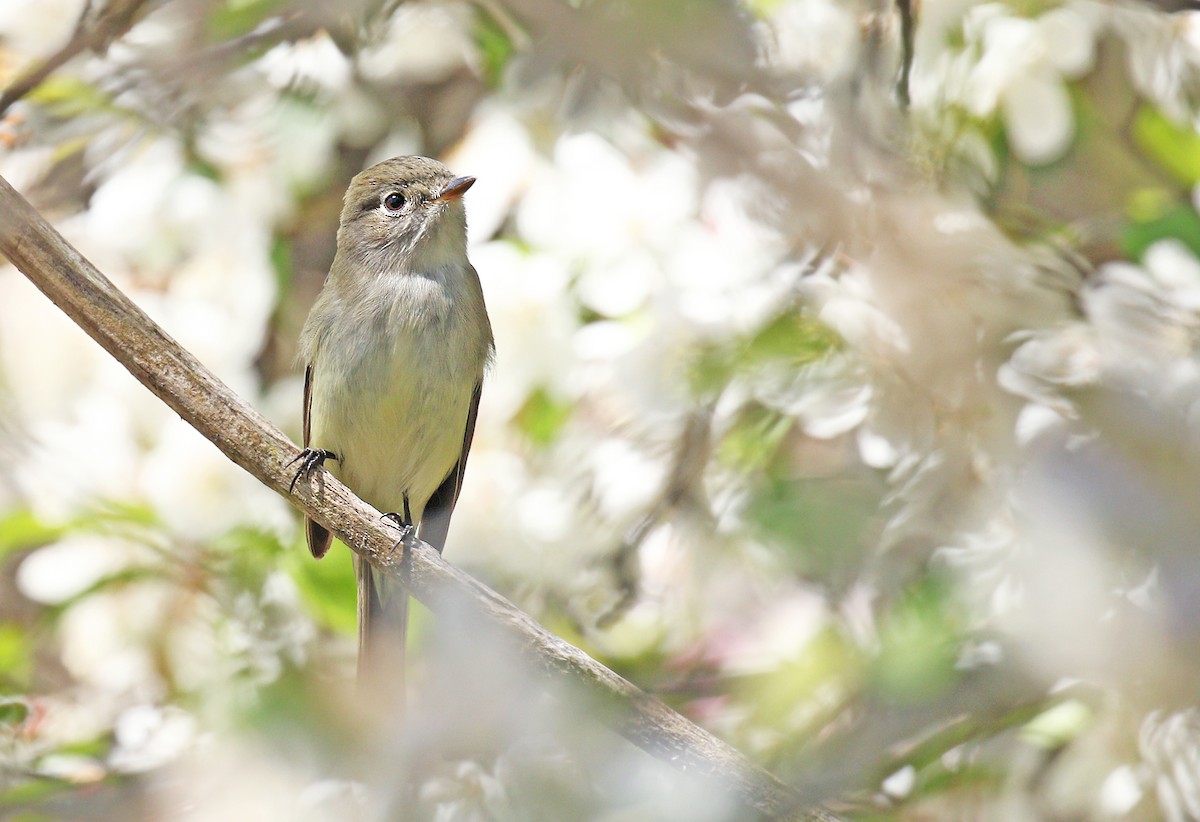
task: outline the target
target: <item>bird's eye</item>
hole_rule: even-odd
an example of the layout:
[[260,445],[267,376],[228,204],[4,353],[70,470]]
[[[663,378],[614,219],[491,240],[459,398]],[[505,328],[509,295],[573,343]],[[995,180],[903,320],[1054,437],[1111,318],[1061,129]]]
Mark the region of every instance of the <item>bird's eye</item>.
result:
[[405,203],[405,199],[403,195],[398,192],[391,192],[384,197],[383,201],[383,205],[386,211],[395,214],[400,212]]

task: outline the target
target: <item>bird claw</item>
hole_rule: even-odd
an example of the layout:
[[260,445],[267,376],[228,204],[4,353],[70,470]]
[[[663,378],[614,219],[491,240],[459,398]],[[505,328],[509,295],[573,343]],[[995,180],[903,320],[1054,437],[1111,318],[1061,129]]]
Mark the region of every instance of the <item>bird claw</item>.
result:
[[305,448],[284,466],[288,467],[297,462],[301,462],[288,486],[290,495],[300,477],[309,475],[319,467],[323,466],[325,460],[330,459],[337,461],[338,457],[333,452],[323,449]]
[[415,529],[411,522],[407,521],[403,515],[395,512],[388,512],[381,516],[382,520],[388,522],[398,529],[400,533],[399,539],[392,547],[393,552],[402,546],[406,546],[410,538],[414,536]]
[[400,531],[402,542],[415,529],[411,522],[406,520],[401,514],[393,512],[388,512],[381,516],[382,520],[390,523]]

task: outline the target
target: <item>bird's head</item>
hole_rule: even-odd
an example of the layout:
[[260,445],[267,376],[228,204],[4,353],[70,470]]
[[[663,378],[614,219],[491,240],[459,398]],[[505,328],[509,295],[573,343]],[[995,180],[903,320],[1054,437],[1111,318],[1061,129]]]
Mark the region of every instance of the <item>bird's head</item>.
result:
[[466,220],[462,197],[475,181],[474,177],[456,177],[441,162],[420,156],[402,156],[382,162],[358,174],[352,181],[345,196],[338,236],[338,253],[361,259],[377,270],[417,271],[431,269],[465,258]]

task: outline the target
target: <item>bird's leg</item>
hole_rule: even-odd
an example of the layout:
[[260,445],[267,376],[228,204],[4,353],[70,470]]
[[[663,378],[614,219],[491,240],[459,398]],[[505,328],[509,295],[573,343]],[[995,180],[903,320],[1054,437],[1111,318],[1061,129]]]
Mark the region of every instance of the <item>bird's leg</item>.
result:
[[295,457],[287,463],[286,467],[298,462],[300,463],[289,485],[289,495],[293,490],[295,485],[301,476],[308,476],[316,469],[324,464],[325,460],[330,459],[337,461],[338,457],[333,452],[323,449],[305,448]]
[[393,546],[393,550],[399,547],[407,540],[414,530],[411,514],[409,500],[407,494],[403,495],[403,513],[389,512],[382,515],[381,519],[394,525],[400,532],[400,538],[397,543]]

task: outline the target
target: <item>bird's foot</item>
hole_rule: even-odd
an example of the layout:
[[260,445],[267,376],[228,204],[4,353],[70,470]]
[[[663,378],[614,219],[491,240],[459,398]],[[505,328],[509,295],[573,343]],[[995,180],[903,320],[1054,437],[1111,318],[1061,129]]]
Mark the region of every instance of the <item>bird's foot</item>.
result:
[[399,539],[393,546],[392,550],[394,551],[402,546],[406,546],[407,542],[415,533],[415,529],[413,525],[406,516],[395,512],[388,512],[381,516],[382,520],[388,522],[398,529],[400,533]]
[[325,460],[330,459],[337,461],[338,457],[333,452],[323,449],[306,448],[286,464],[290,466],[296,462],[300,463],[289,485],[289,495],[293,490],[295,485],[301,476],[308,476],[319,467],[323,466]]

